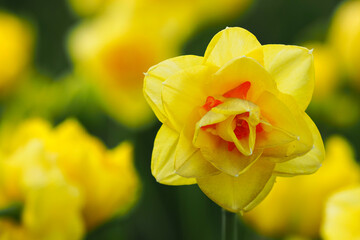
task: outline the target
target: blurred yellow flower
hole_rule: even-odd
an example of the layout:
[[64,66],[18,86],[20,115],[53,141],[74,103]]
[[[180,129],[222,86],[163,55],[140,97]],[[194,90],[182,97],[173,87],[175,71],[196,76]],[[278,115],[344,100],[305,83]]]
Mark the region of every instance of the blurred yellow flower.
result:
[[42,142],[34,138],[14,152],[9,158],[1,160],[2,176],[0,184],[0,191],[3,198],[0,205],[0,208],[5,208],[9,206],[14,202],[18,202],[23,204],[23,211],[21,215],[21,226],[14,227],[14,223],[9,220],[3,219],[0,220],[0,239],[13,239],[24,235],[27,237],[22,239],[80,239],[84,231],[84,224],[82,220],[82,200],[79,191],[65,180],[61,170],[57,168],[54,156],[46,152]]
[[14,87],[19,81],[19,79],[24,72],[28,66],[32,53],[32,45],[33,37],[30,28],[26,22],[11,14],[6,12],[0,11],[0,63],[0,95],[4,95]]
[[167,11],[161,8],[156,9],[150,8],[142,9],[132,6],[124,6],[123,8],[115,7],[103,15],[95,19],[89,20],[74,29],[69,38],[69,48],[77,73],[90,81],[99,94],[110,114],[125,125],[132,127],[137,127],[145,124],[155,119],[142,94],[142,87],[143,73],[152,65],[169,57],[175,56],[180,50],[181,44],[191,30],[188,24],[190,20],[186,12]]
[[65,176],[79,188],[84,195],[85,200],[84,211],[84,219],[88,228],[92,228],[96,226],[115,215],[118,211],[122,213],[126,212],[135,202],[139,189],[139,182],[132,162],[133,148],[131,144],[127,142],[122,143],[112,150],[107,150],[99,140],[88,135],[82,127],[75,120],[67,120],[55,129],[47,147],[49,151],[57,153],[59,168],[63,171]]
[[[326,142],[326,157],[322,167],[314,174],[310,176],[301,176],[284,180],[280,178],[276,183],[272,191],[266,199],[257,207],[250,212],[244,215],[245,220],[257,230],[264,235],[269,236],[284,236],[295,235],[302,237],[316,238],[319,234],[319,229],[325,202],[330,195],[338,190],[351,185],[359,183],[360,177],[360,169],[354,159],[354,155],[353,150],[347,141],[343,138],[338,136],[330,137]],[[348,238],[336,238],[339,239],[350,239]],[[337,227],[333,230],[337,231]]]
[[313,97],[313,101],[318,101],[325,100],[332,96],[335,93],[336,89],[339,85],[341,76],[340,75],[339,62],[336,56],[331,47],[326,44],[316,42],[306,44],[306,47],[310,49],[314,49],[313,53],[314,55],[315,77],[315,85]]
[[360,230],[359,226],[360,212],[360,187],[345,190],[337,193],[330,197],[326,204],[323,223],[322,228],[322,236],[324,240],[352,239],[360,239]]
[[124,142],[112,150],[107,150],[105,146],[97,139],[88,135],[84,129],[74,120],[67,120],[54,129],[46,122],[40,119],[33,119],[24,122],[8,135],[10,131],[3,131],[0,138],[1,166],[2,176],[0,180],[0,190],[5,198],[0,200],[0,209],[5,207],[14,202],[23,203],[24,209],[22,213],[21,224],[25,230],[35,236],[35,239],[79,239],[83,236],[84,228],[89,230],[99,225],[114,216],[126,213],[137,199],[139,190],[139,181],[132,161],[133,149],[130,143]]
[[333,18],[330,30],[329,39],[330,44],[332,45],[339,59],[346,71],[350,78],[354,79],[357,86],[360,87],[360,19],[360,0],[355,0],[353,1],[345,1],[337,10]]
[[313,57],[310,50],[301,47],[280,45],[261,45],[253,34],[242,28],[228,28],[216,34],[209,44],[204,57],[187,55],[166,60],[150,68],[145,75],[144,90],[145,97],[162,124],[155,140],[152,161],[152,173],[159,183],[172,185],[197,184],[207,196],[222,207],[232,212],[247,211],[259,203],[269,192],[277,176],[290,176],[313,173],[319,168],[324,154],[322,139],[315,125],[304,111],[310,102],[314,83]]

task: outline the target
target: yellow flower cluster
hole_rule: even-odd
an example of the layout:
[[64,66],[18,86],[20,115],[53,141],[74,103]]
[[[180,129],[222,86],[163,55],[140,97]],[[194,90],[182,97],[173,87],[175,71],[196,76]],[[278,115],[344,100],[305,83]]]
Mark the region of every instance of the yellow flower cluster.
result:
[[0,169],[1,173],[0,184],[0,209],[6,209],[16,204],[22,206],[19,223],[5,218],[0,219],[0,239],[21,239],[22,233],[28,239],[81,239],[85,231],[95,227],[117,214],[125,213],[137,199],[139,187],[139,181],[133,165],[132,147],[130,143],[124,142],[112,150],[107,150],[99,140],[87,134],[83,128],[74,120],[67,120],[53,129],[46,121],[39,119],[34,119],[23,122],[14,132],[14,128],[6,128],[2,132],[0,142]]
[[155,140],[152,161],[152,173],[158,182],[171,185],[198,184],[201,190],[211,199],[222,207],[232,212],[247,211],[259,204],[269,192],[278,176],[291,176],[313,173],[319,168],[324,156],[322,139],[315,125],[305,112],[312,95],[314,84],[314,72],[312,52],[305,48],[295,46],[275,45],[261,45],[253,34],[242,28],[227,28],[213,37],[203,57],[189,55],[173,58],[162,62],[150,68],[146,74],[144,82],[144,93],[146,98],[156,115],[163,124],[159,131]]
[[[360,183],[360,168],[354,159],[354,155],[353,150],[348,142],[344,138],[337,136],[333,136],[326,141],[326,157],[322,167],[316,173],[309,176],[301,176],[284,180],[279,178],[272,191],[267,198],[252,211],[244,215],[245,220],[262,234],[268,236],[274,236],[281,237],[294,235],[300,237],[315,238],[319,236],[320,231],[320,227],[323,221],[323,213],[327,199],[334,193],[344,188]],[[334,231],[338,231],[335,226]],[[342,238],[333,238],[337,240]],[[353,238],[343,238],[347,239]]]

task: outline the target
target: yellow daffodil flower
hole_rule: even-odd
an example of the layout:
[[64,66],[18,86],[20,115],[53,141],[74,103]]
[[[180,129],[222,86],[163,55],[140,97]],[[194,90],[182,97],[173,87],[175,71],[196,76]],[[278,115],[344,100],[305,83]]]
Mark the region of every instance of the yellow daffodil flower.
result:
[[[360,169],[355,160],[353,150],[348,142],[344,138],[337,136],[329,138],[326,142],[326,157],[322,167],[314,174],[310,176],[300,176],[295,178],[285,179],[279,178],[272,191],[264,201],[251,212],[244,214],[245,220],[263,235],[282,237],[293,235],[301,237],[315,238],[319,236],[319,230],[322,219],[322,214],[324,209],[325,203],[329,196],[340,189],[356,184],[360,183]],[[337,231],[336,227],[333,231]]]
[[330,197],[326,204],[324,215],[324,221],[322,227],[322,236],[324,240],[352,239],[360,239],[360,230],[359,226],[360,212],[360,187],[355,187],[357,188],[353,188],[339,192]]
[[166,60],[150,68],[146,74],[144,84],[144,95],[156,115],[163,124],[159,131],[155,140],[152,159],[152,173],[159,183],[172,185],[197,184],[207,196],[222,207],[232,212],[247,211],[254,207],[269,193],[277,176],[291,176],[313,173],[320,167],[324,153],[322,139],[314,123],[304,112],[311,99],[314,84],[313,53],[305,48],[295,46],[275,45],[261,45],[253,34],[242,28],[228,28],[216,34],[209,44],[204,57],[187,55]]
[[360,19],[360,0],[355,0],[353,1],[345,1],[337,10],[333,18],[330,30],[329,41],[332,45],[339,59],[346,71],[350,78],[355,79],[354,83],[360,88]]
[[0,63],[0,95],[4,95],[14,87],[20,81],[21,76],[29,65],[30,58],[32,54],[32,34],[28,25],[22,20],[15,16],[5,12],[0,11]]
[[133,148],[131,144],[127,142],[122,143],[114,149],[108,151],[105,147],[99,140],[88,135],[82,127],[75,120],[67,120],[55,129],[51,138],[48,142],[48,151],[57,153],[59,167],[69,179],[71,179],[84,195],[85,199],[84,214],[86,225],[89,229],[93,228],[118,213],[125,213],[135,202],[137,198],[139,189],[139,182],[132,162]]
[[[0,140],[1,165],[0,191],[5,199],[0,198],[0,209],[14,202],[22,203],[24,207],[21,217],[21,227],[19,231],[25,230],[35,236],[35,239],[80,239],[83,235],[84,229],[89,230],[98,226],[116,215],[124,215],[137,200],[139,189],[139,181],[132,162],[133,148],[130,143],[125,142],[110,151],[97,139],[88,135],[84,129],[74,120],[68,120],[53,129],[46,121],[39,119],[31,119],[21,124],[11,131],[3,131]],[[80,219],[73,217],[79,215]],[[53,219],[57,224],[51,223]],[[15,230],[9,226],[10,231]],[[0,240],[2,235],[0,230]]]
[[[79,191],[65,179],[59,168],[57,168],[54,156],[46,152],[42,141],[38,139],[33,139],[16,151],[8,158],[1,161],[2,175],[0,191],[2,195],[6,200],[2,202],[0,208],[5,208],[13,202],[18,202],[23,204],[23,210],[19,225],[15,228],[10,220],[0,219],[0,239],[44,239],[80,239],[84,231],[84,224],[82,220],[82,200]],[[20,238],[20,236],[26,236],[26,238]]]
[[168,11],[162,8],[140,9],[134,6],[127,6],[120,9],[116,7],[102,16],[83,23],[72,32],[69,39],[69,47],[78,75],[89,80],[99,94],[101,99],[110,114],[122,123],[130,127],[138,127],[152,121],[154,117],[142,94],[143,74],[150,66],[164,59],[175,56],[180,50],[181,44],[192,28],[188,28],[190,19],[187,14],[178,13],[174,11]]

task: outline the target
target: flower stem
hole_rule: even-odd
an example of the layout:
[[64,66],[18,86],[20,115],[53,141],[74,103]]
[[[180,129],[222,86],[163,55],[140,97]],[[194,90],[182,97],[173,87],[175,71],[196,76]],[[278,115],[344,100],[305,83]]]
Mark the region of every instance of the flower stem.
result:
[[222,228],[221,235],[221,239],[224,240],[236,240],[237,238],[237,234],[238,218],[237,214],[230,212],[224,209],[222,209],[222,224],[221,230]]

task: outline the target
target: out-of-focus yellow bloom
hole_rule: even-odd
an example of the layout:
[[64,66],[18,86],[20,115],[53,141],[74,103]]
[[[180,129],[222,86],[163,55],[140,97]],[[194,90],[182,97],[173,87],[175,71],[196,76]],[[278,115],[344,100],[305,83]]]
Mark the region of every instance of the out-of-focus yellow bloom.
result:
[[0,63],[0,95],[3,95],[16,85],[19,79],[26,69],[29,63],[32,52],[32,34],[28,25],[24,21],[20,19],[15,16],[5,12],[0,11]]
[[[125,142],[121,144],[113,150],[109,150],[97,139],[88,135],[82,127],[74,120],[67,120],[54,129],[45,121],[38,119],[34,119],[25,122],[9,135],[5,130],[0,141],[2,174],[0,190],[7,199],[0,199],[1,209],[13,202],[19,202],[24,204],[21,223],[26,231],[34,235],[36,239],[80,239],[83,234],[83,228],[92,229],[115,215],[124,214],[136,201],[139,189],[139,182],[132,161],[132,144]],[[79,219],[75,218],[74,214],[80,215]]]
[[67,181],[65,179],[59,168],[57,168],[54,156],[45,151],[43,142],[34,138],[18,149],[6,159],[1,160],[1,165],[2,177],[0,183],[0,190],[3,200],[0,205],[0,208],[6,208],[14,202],[18,202],[23,204],[23,211],[21,215],[21,225],[16,226],[8,220],[0,219],[0,239],[67,239],[80,239],[84,230],[84,224],[82,220],[82,200],[79,191]]
[[169,57],[175,56],[179,52],[181,44],[192,28],[188,27],[190,19],[186,13],[165,10],[161,8],[157,9],[150,8],[142,9],[127,5],[122,8],[115,7],[99,18],[87,21],[75,29],[70,35],[69,46],[72,57],[78,74],[91,81],[111,115],[124,124],[131,127],[138,127],[154,119],[153,114],[143,98],[142,89],[143,73],[152,65]]
[[310,101],[314,84],[313,57],[310,50],[301,47],[280,45],[261,45],[253,34],[242,28],[227,28],[216,35],[209,44],[204,57],[192,56],[181,56],[164,61],[150,68],[146,74],[144,85],[144,94],[150,106],[163,124],[159,131],[155,140],[152,161],[152,172],[158,182],[171,185],[197,184],[208,197],[225,209],[235,212],[250,209],[259,203],[269,192],[277,176],[290,176],[313,173],[319,168],[324,154],[322,139],[315,125],[304,111]]
[[133,205],[136,199],[139,188],[139,184],[135,170],[132,162],[133,148],[131,144],[127,142],[121,144],[112,150],[106,150],[105,146],[97,139],[89,136],[79,124],[73,120],[68,120],[57,127],[54,131],[52,137],[49,141],[48,147],[49,151],[57,153],[59,166],[67,177],[79,188],[84,195],[85,200],[84,213],[85,221],[88,228],[93,228],[111,217],[119,211],[123,213]]
[[340,61],[344,66],[349,76],[356,81],[357,86],[360,87],[360,19],[360,0],[355,0],[353,1],[346,1],[339,7],[334,16],[331,27],[330,32],[329,40],[336,52],[338,56]]
[[313,100],[318,101],[324,100],[329,98],[335,91],[337,86],[339,86],[340,78],[340,74],[339,63],[336,56],[332,50],[328,45],[320,43],[316,43],[312,43],[306,44],[306,47],[310,49],[314,49],[313,53],[314,55],[315,77],[315,85],[313,97]]
[[[279,236],[296,235],[302,237],[306,237],[313,238],[318,236],[324,205],[328,197],[333,193],[345,187],[359,183],[360,177],[360,169],[354,159],[352,148],[346,140],[341,137],[337,136],[329,138],[326,144],[326,157],[322,167],[314,174],[310,176],[301,176],[294,178],[278,180],[269,196],[257,207],[252,211],[244,215],[244,218],[261,233],[268,236]],[[348,238],[337,238],[340,239],[350,239]],[[338,230],[335,227],[334,231]]]
[[326,204],[325,212],[324,217],[324,221],[322,227],[322,236],[324,240],[352,239],[360,239],[360,230],[359,226],[360,212],[360,187],[356,187],[356,188],[345,190],[337,193],[330,197]]

